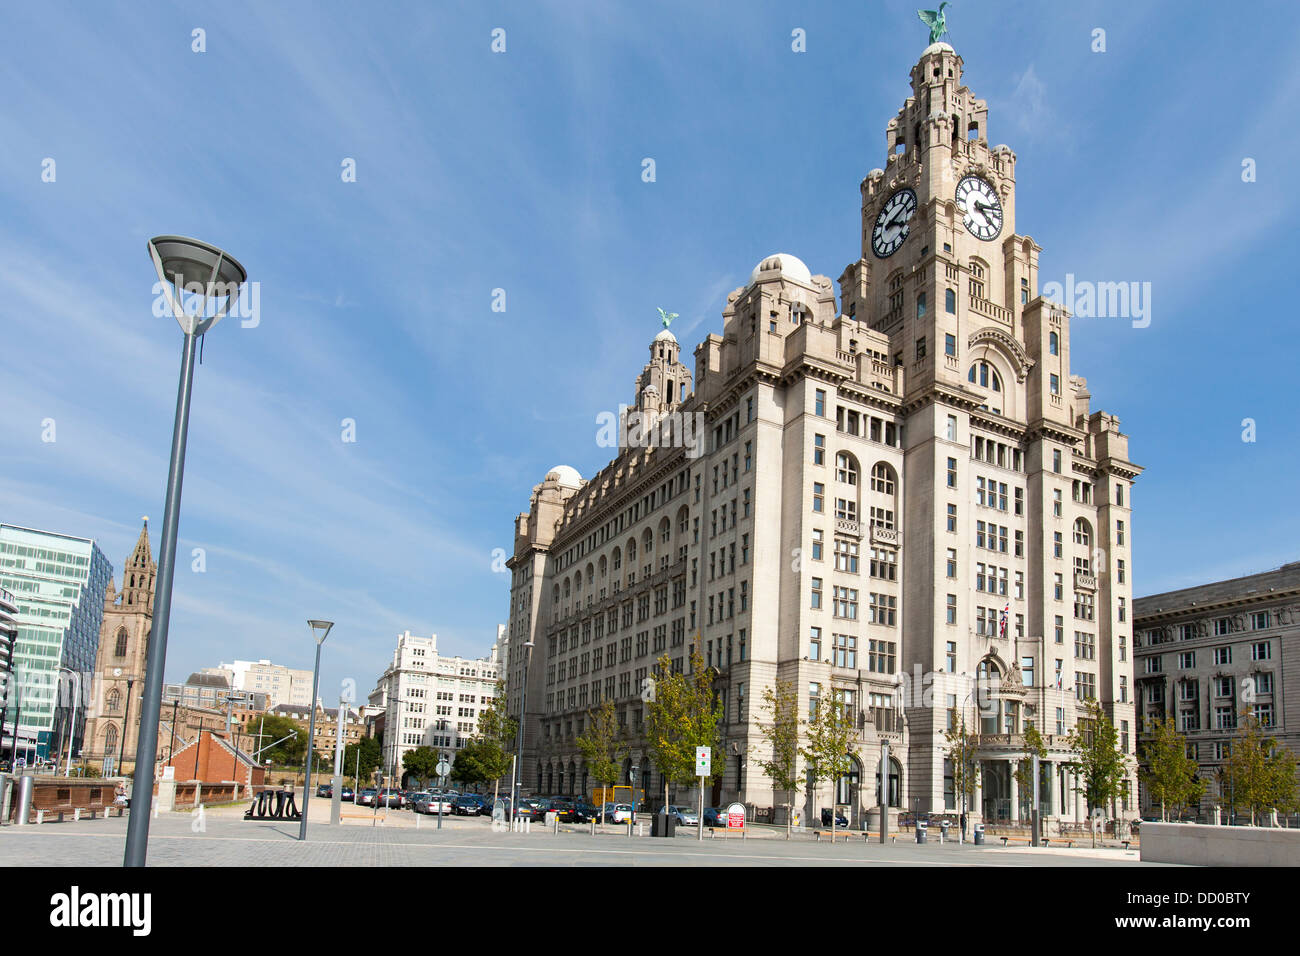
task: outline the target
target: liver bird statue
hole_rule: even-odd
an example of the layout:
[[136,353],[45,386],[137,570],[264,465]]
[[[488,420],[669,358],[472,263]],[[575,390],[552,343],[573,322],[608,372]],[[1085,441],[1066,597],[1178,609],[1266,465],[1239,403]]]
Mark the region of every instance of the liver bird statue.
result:
[[946,23],[944,8],[950,4],[946,1],[940,3],[938,10],[918,10],[917,13],[920,20],[927,25],[930,31],[930,44],[937,43],[946,31]]
[[665,329],[668,329],[672,321],[678,317],[678,313],[667,313],[663,308],[657,308],[663,325]]

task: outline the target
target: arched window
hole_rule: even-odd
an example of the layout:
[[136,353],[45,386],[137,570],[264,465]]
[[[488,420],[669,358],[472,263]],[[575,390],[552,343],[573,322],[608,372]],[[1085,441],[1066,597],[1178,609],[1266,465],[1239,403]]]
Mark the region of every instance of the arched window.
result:
[[622,561],[622,556],[621,549],[615,547],[612,557],[612,567],[615,572],[621,569]]
[[120,627],[116,634],[115,656],[118,658],[124,658],[127,654],[128,632],[124,627]]
[[1090,545],[1090,528],[1088,524],[1084,519],[1081,518],[1076,520],[1073,533],[1074,543],[1086,548]]
[[637,554],[637,545],[635,539],[629,539],[627,546],[627,556],[629,563],[635,561]]
[[651,530],[647,527],[642,537],[642,549],[644,556],[648,558],[653,551],[654,537]]
[[563,597],[567,600],[571,595],[571,583],[570,579],[566,578],[563,583]]
[[995,392],[1002,392],[1000,377],[995,369],[987,361],[979,361],[972,366],[968,374],[968,380],[985,388],[990,388]]
[[1057,332],[1051,332],[1049,335],[1049,353],[1052,355],[1059,355],[1059,338]]
[[669,543],[671,535],[671,524],[668,518],[664,517],[659,524],[660,539],[665,544]]
[[956,314],[956,292],[952,289],[945,289],[945,309],[948,314]]
[[110,725],[105,733],[104,746],[104,751],[106,755],[112,754],[116,750],[118,739],[118,731],[115,725]]
[[109,712],[117,712],[121,704],[121,694],[119,690],[115,688],[109,694],[107,698],[107,708]]
[[857,465],[852,456],[842,452],[836,454],[836,474],[837,480],[851,485],[856,485],[858,481],[858,470]]
[[872,468],[871,479],[871,491],[891,495],[895,494],[895,484],[893,472],[885,463],[878,463]]
[[599,575],[602,580],[607,576],[607,570],[608,562],[606,557],[602,555],[599,560],[598,566],[599,568]]

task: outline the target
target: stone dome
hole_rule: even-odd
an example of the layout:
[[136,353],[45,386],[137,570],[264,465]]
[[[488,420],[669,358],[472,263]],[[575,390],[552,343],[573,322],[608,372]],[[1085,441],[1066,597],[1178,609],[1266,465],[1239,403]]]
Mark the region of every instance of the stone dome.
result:
[[942,52],[955,53],[954,48],[949,44],[943,41],[939,41],[928,46],[921,54],[923,56]]
[[578,471],[570,466],[564,465],[558,465],[547,471],[546,480],[555,482],[562,486],[573,488],[581,488],[583,481]]
[[653,341],[656,342],[664,341],[671,342],[675,344],[677,343],[675,336],[666,327],[655,336]]
[[755,266],[751,274],[750,283],[756,282],[761,272],[778,271],[786,277],[807,285],[811,285],[811,274],[809,269],[798,257],[784,253],[778,253],[773,255],[766,257]]

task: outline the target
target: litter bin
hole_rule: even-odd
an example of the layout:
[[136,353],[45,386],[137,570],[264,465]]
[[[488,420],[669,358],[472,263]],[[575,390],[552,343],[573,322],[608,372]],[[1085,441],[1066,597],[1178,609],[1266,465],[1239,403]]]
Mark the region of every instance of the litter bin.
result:
[[671,838],[675,837],[675,830],[677,823],[677,818],[674,816],[669,816],[662,810],[658,813],[654,814],[652,821],[652,837],[660,837]]
[[34,780],[31,775],[25,774],[18,777],[16,782],[15,821],[16,825],[27,825],[33,800]]
[[916,840],[916,844],[925,844],[927,841],[928,822],[921,820],[917,820],[914,827]]
[[950,823],[944,820],[941,824],[941,842],[946,842],[949,835]]
[[984,834],[985,829],[984,824],[977,824],[974,828],[974,845],[984,845],[985,841]]

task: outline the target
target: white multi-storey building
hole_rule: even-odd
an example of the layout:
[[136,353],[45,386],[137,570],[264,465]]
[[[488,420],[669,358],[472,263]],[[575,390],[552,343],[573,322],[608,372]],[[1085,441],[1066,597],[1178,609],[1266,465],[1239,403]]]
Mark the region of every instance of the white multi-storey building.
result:
[[271,706],[281,705],[310,706],[313,677],[313,670],[292,669],[263,659],[256,661],[234,661],[230,664],[222,663],[217,668],[204,668],[203,673],[227,676],[232,689],[246,692],[266,694]]
[[426,638],[413,635],[408,631],[399,635],[392,662],[379,679],[369,697],[370,707],[383,709],[383,772],[389,776],[402,776],[402,756],[409,751],[425,745],[437,749],[451,762],[457,751],[476,734],[479,715],[491,706],[502,671],[496,643],[487,657],[476,659],[443,656],[438,653],[436,634]]
[[[1116,417],[1092,409],[1087,383],[1070,368],[1070,314],[1039,294],[1039,246],[1016,228],[1016,156],[1008,146],[989,146],[987,106],[962,84],[962,60],[947,43],[927,47],[911,71],[911,93],[886,131],[887,162],[861,182],[861,252],[834,284],[788,253],[766,257],[727,299],[722,328],[694,349],[694,374],[679,360],[679,343],[667,329],[655,337],[631,407],[650,419],[673,422],[675,439],[640,443],[623,433],[619,456],[588,481],[567,465],[549,471],[516,521],[508,644],[531,653],[512,653],[507,691],[510,711],[517,716],[525,683],[523,783],[542,792],[585,791],[590,783],[575,741],[592,706],[612,699],[632,742],[624,771],[637,764],[648,796],[664,792],[640,736],[645,711],[638,690],[663,654],[680,670],[697,642],[724,705],[725,755],[713,755],[723,772],[706,798],[713,805],[737,798],[762,811],[785,802],[755,766],[763,692],[779,678],[796,684],[803,714],[827,698],[852,712],[859,731],[853,770],[834,786],[808,787],[806,813],[835,801],[857,820],[876,803],[882,747],[889,744],[887,799],[891,806],[937,812],[960,809],[945,733],[961,718],[977,735],[975,819],[1022,818],[1027,808],[1013,773],[1030,722],[1047,738],[1040,801],[1049,817],[1083,818],[1066,744],[1087,699],[1099,699],[1133,751],[1130,485],[1138,475]],[[994,685],[978,712],[977,676]]]

